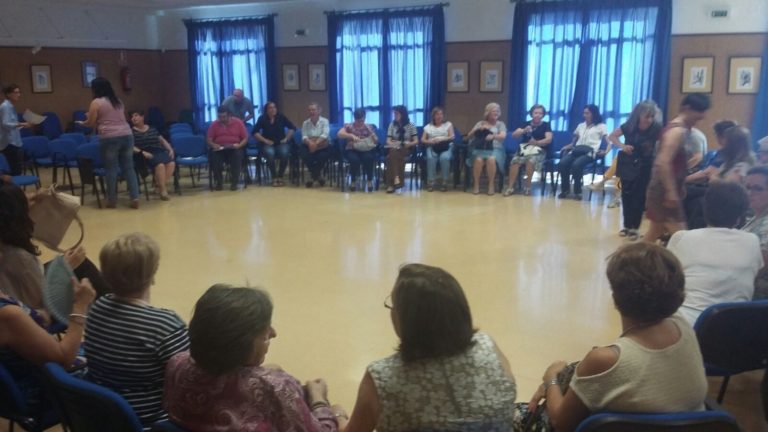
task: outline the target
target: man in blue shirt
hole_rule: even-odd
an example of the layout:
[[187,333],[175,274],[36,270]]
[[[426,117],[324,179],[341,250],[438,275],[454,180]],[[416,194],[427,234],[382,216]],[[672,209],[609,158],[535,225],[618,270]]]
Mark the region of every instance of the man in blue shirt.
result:
[[11,84],[3,89],[5,100],[0,106],[0,151],[6,158],[10,167],[12,176],[21,175],[22,169],[23,156],[21,135],[19,129],[25,127],[29,127],[28,123],[18,121],[18,115],[14,105],[20,100],[21,93],[19,85]]

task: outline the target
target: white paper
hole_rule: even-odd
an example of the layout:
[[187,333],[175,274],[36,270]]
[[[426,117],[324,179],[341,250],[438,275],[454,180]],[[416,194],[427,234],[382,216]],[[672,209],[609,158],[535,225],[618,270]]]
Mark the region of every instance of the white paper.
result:
[[35,113],[28,109],[24,112],[23,116],[24,120],[29,123],[33,125],[36,125],[41,123],[45,121],[47,116],[43,116]]
[[766,136],[759,140],[758,143],[760,145],[768,145],[768,136]]

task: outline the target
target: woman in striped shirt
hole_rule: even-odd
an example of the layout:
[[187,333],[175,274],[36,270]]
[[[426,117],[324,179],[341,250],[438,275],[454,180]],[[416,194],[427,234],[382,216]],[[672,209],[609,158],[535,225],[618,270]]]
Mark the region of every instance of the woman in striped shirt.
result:
[[162,394],[165,366],[169,359],[177,353],[188,349],[189,343],[186,325],[175,312],[149,305],[149,291],[159,264],[159,248],[156,242],[144,234],[133,233],[121,236],[107,243],[101,250],[100,259],[102,273],[115,292],[98,299],[91,307],[85,333],[85,350],[89,367],[88,378],[95,383],[110,388],[123,396],[131,405],[145,427],[168,417],[162,406]]
[[155,181],[162,201],[166,201],[170,200],[167,191],[167,183],[168,179],[172,178],[175,169],[174,152],[171,146],[159,133],[154,127],[145,124],[143,111],[134,110],[130,112],[130,119],[133,126],[132,131],[134,138],[134,154],[140,154],[154,173]]

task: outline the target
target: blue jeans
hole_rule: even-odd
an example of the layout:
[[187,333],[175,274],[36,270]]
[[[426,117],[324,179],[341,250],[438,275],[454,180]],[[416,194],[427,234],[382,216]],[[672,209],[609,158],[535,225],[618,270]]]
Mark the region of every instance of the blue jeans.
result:
[[448,150],[439,153],[435,152],[431,146],[426,146],[426,162],[428,183],[433,184],[435,180],[436,171],[438,160],[440,164],[441,174],[444,184],[448,184],[449,180],[449,174],[452,156],[453,144],[451,144]]
[[584,168],[595,160],[588,154],[575,155],[571,152],[562,157],[558,167],[561,177],[561,193],[568,193],[570,190],[570,178],[572,175],[574,184],[573,188],[575,194],[581,194],[582,190],[582,184],[584,173]]
[[[260,150],[265,158],[267,159],[267,163],[272,179],[281,178],[283,177],[287,166],[290,154],[290,148],[289,143],[277,143],[273,145],[269,145],[262,143],[260,145]],[[275,157],[276,153],[280,161],[279,168],[276,173],[275,164]]]
[[127,183],[131,200],[137,200],[139,196],[139,191],[137,179],[133,163],[133,153],[134,139],[133,134],[110,138],[99,138],[100,150],[106,173],[107,193],[107,202],[112,204],[117,202],[117,189],[118,165]]

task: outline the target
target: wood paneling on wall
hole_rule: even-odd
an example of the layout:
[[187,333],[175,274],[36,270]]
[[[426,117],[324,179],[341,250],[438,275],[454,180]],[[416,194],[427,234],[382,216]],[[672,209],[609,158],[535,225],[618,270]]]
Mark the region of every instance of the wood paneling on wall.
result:
[[761,56],[768,39],[767,34],[730,34],[718,35],[710,34],[708,35],[681,35],[672,37],[672,57],[670,67],[670,80],[668,114],[670,118],[676,114],[680,103],[684,95],[681,91],[683,70],[682,69],[683,57],[714,57],[713,86],[711,95],[712,106],[707,116],[698,126],[707,136],[710,150],[718,147],[711,126],[720,119],[732,119],[747,127],[751,126],[756,99],[755,94],[728,94],[729,64],[730,57],[753,56]]
[[[32,54],[30,49],[25,47],[15,48],[1,47],[0,52],[0,81],[4,85],[14,83],[20,86],[22,93],[17,109],[20,113],[28,108],[37,113],[51,111],[58,114],[65,128],[72,118],[72,112],[79,109],[87,110],[92,98],[90,88],[84,87],[82,82],[81,61],[93,61],[99,65],[99,75],[110,80],[119,98],[123,99],[126,109],[145,109],[152,105],[161,106],[164,102],[162,95],[164,89],[168,84],[163,82],[161,71],[161,59],[163,54],[159,51],[139,50],[125,50],[131,73],[133,90],[125,93],[120,86],[120,67],[118,63],[121,50],[102,49],[46,48],[36,54]],[[32,93],[30,70],[30,65],[51,65],[52,93]],[[186,77],[186,68],[182,74]]]
[[[275,69],[276,77],[277,103],[280,111],[284,113],[299,129],[303,121],[308,118],[307,107],[310,102],[318,102],[323,109],[323,116],[327,118],[329,105],[328,92],[328,83],[326,83],[326,91],[309,91],[309,75],[308,68],[309,64],[326,64],[326,82],[328,79],[328,60],[327,47],[293,47],[289,48],[276,48],[276,65]],[[284,91],[282,68],[284,64],[299,64],[300,91]],[[261,107],[264,101],[253,101]]]
[[161,84],[161,91],[163,102],[161,106],[167,121],[175,122],[178,118],[179,111],[183,109],[187,109],[191,107],[191,98],[189,80],[188,57],[186,50],[169,50],[160,54],[160,62],[161,65],[159,77]]

